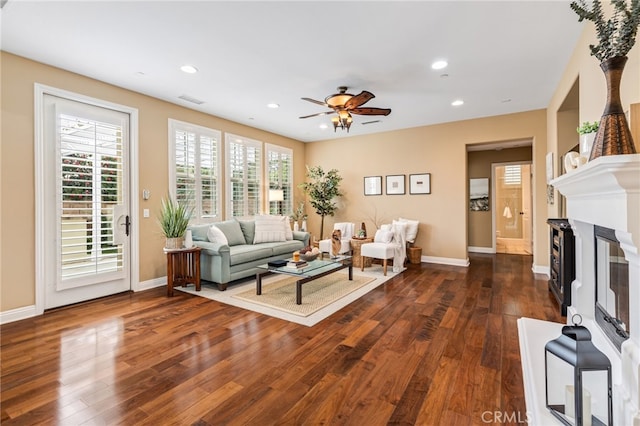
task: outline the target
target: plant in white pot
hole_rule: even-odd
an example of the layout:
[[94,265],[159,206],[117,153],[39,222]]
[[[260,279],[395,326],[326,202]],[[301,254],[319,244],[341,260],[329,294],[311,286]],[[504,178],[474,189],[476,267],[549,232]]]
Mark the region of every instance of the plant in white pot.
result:
[[599,127],[599,122],[597,121],[592,122],[584,121],[577,129],[577,131],[580,136],[580,144],[579,146],[580,156],[588,160],[590,156],[594,140]]
[[161,201],[162,204],[158,220],[164,235],[166,239],[165,248],[170,249],[181,249],[184,245],[184,236],[189,224],[193,209],[186,205],[175,200],[169,196]]

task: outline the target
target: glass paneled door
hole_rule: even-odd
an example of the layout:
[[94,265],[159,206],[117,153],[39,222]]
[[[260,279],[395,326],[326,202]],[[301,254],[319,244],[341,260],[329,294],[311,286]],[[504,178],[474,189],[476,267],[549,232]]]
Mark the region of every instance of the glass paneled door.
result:
[[44,228],[45,308],[52,308],[130,290],[129,240],[130,229],[128,177],[129,115],[112,109],[46,94],[43,100],[44,180],[43,210]]
[[505,164],[503,165],[494,165],[495,206],[494,210],[495,232],[495,245],[497,253],[524,254],[532,254],[531,192],[531,164]]

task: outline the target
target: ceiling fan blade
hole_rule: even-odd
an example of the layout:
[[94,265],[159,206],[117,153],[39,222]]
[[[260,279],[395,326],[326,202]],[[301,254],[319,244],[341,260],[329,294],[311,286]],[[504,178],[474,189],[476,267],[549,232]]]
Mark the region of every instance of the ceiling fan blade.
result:
[[385,108],[353,108],[355,109],[350,109],[349,112],[353,114],[366,115],[382,115],[386,116],[390,114],[391,113],[391,109]]
[[371,99],[375,97],[371,92],[363,91],[359,94],[354,96],[347,101],[344,105],[345,109],[350,109],[359,107],[367,102]]
[[312,117],[324,115],[335,113],[335,111],[325,111],[327,112],[323,112],[299,117],[301,119],[311,118]]
[[304,100],[320,105],[328,107],[330,107],[329,105],[324,102],[315,100],[310,98],[303,97],[302,100]]

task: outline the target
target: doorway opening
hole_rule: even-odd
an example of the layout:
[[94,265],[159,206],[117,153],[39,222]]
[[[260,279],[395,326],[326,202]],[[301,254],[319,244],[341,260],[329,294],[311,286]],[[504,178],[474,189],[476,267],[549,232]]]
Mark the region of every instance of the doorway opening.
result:
[[514,162],[512,163],[495,163],[492,168],[493,182],[493,218],[494,240],[493,245],[497,253],[532,255],[533,251],[532,240],[532,222],[531,218],[532,204],[532,193],[531,162]]

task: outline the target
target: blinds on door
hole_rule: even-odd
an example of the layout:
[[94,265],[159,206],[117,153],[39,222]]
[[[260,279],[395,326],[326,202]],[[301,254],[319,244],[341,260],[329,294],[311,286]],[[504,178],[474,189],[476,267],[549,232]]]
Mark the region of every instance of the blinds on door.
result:
[[113,122],[101,121],[78,114],[67,113],[62,110],[56,114],[58,163],[58,191],[56,195],[57,208],[59,212],[58,232],[59,242],[58,246],[60,259],[59,264],[61,281],[65,281],[110,272],[121,272],[123,268],[123,246],[114,244],[114,206],[123,203],[123,134],[125,130],[119,119]]

